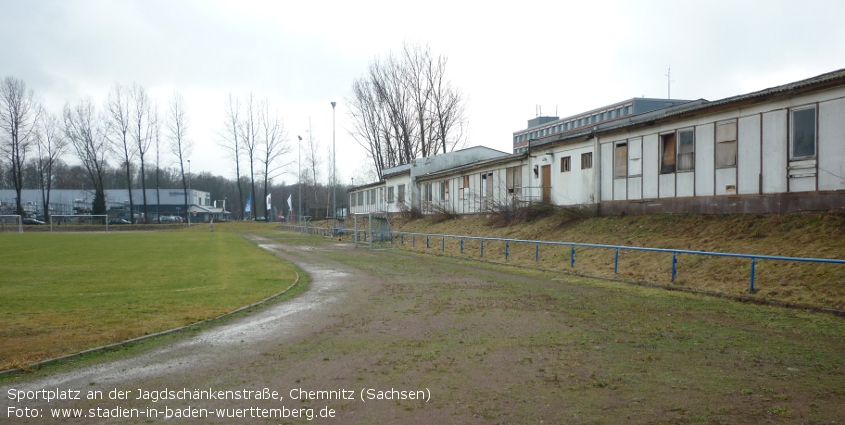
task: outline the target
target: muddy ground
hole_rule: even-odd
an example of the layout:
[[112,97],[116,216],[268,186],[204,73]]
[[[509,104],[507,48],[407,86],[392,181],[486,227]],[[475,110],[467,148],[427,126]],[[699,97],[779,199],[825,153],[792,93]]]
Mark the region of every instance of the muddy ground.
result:
[[[395,251],[370,251],[318,237],[283,233],[248,238],[299,266],[312,277],[311,289],[303,295],[143,353],[82,368],[53,370],[2,382],[0,423],[191,423],[291,424],[308,423],[365,424],[688,423],[839,423],[845,415],[845,322],[842,318],[594,280]],[[9,390],[61,390],[102,391],[101,400],[53,401],[11,401]],[[210,389],[240,394],[239,400],[136,400],[144,391]],[[42,416],[51,416],[50,408],[81,408],[82,419],[16,418],[25,408],[38,409]],[[240,409],[241,418],[178,418],[179,414],[218,408]],[[152,417],[93,419],[91,413],[127,413],[113,408],[136,410]],[[276,400],[247,400],[237,390],[278,391]],[[125,400],[109,398],[112,389],[130,392]],[[312,419],[291,417],[293,412],[316,415]],[[265,414],[285,414],[284,418],[255,418]]]

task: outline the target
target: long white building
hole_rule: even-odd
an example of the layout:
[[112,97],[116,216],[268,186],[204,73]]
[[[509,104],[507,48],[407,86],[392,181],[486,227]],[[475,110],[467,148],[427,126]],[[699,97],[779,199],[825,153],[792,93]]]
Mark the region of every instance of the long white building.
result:
[[[588,118],[531,120],[537,125],[514,133],[514,155],[479,147],[417,160],[412,163],[385,171],[384,180],[349,190],[351,212],[398,212],[414,207],[426,214],[444,210],[461,214],[476,214],[494,210],[504,202],[544,202],[562,205],[594,205],[602,214],[685,213],[760,213],[845,208],[845,68],[805,80],[716,101],[664,101],[665,107],[640,113],[626,114],[627,109],[601,108],[581,115]],[[646,99],[652,106],[665,100]],[[619,104],[634,104],[634,99]],[[484,153],[473,157],[469,152]]]

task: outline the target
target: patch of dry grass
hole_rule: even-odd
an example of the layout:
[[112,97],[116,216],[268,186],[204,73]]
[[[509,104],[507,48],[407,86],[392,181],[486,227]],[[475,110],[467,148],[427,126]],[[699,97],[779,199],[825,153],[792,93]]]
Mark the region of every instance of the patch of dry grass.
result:
[[[845,259],[845,212],[809,212],[780,215],[663,215],[600,217],[580,219],[563,223],[555,215],[517,225],[491,226],[487,218],[474,218],[433,223],[423,220],[393,220],[393,230],[412,232],[550,241],[555,241],[784,256]],[[845,310],[845,265],[758,260],[756,266],[756,294],[749,294],[750,260],[684,255],[678,255],[676,282],[671,284],[672,254],[620,251],[618,275],[614,273],[614,249],[576,248],[575,267],[570,267],[568,247],[540,247],[540,260],[535,262],[535,244],[509,243],[509,259],[504,258],[504,243],[488,241],[485,245],[484,260],[504,262],[526,266],[653,283],[735,295],[750,295],[756,298]],[[479,241],[466,240],[461,254],[459,240],[447,238],[444,252],[438,237],[427,252],[439,255],[453,255],[482,260]],[[426,251],[424,240],[414,247],[407,241],[401,248]]]

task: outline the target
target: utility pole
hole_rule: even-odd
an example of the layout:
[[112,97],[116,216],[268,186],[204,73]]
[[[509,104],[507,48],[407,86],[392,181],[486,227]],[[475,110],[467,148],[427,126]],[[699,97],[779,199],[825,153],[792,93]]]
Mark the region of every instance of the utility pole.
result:
[[297,220],[301,222],[302,207],[301,203],[302,195],[301,167],[301,145],[302,137],[297,135],[298,139],[298,179],[299,183],[298,206],[298,211]]
[[336,208],[336,159],[335,136],[335,112],[336,102],[331,102],[333,110],[333,129],[332,160],[332,200],[333,210],[332,214],[333,220],[333,229],[337,229]]

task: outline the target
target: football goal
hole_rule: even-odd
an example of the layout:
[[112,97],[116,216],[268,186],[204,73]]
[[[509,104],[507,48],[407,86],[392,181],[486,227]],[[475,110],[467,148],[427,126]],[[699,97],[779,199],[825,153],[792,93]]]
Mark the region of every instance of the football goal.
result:
[[50,215],[50,231],[102,231],[109,232],[108,215]]
[[354,230],[355,246],[365,245],[371,249],[392,249],[396,247],[394,240],[388,215],[383,212],[370,212],[368,213],[357,213],[353,215],[354,219]]
[[0,215],[0,232],[16,232],[21,233],[23,232],[22,219],[20,215]]

